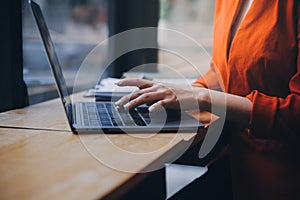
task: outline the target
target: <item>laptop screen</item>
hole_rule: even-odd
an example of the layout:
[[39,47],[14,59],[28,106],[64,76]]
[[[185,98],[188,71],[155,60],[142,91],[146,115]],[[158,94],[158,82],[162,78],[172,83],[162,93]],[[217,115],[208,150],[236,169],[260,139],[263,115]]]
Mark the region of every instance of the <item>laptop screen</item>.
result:
[[68,91],[66,82],[64,77],[62,71],[58,58],[55,51],[54,46],[52,41],[45,21],[39,5],[33,1],[29,1],[39,30],[41,35],[44,46],[45,47],[49,63],[50,63],[51,69],[54,75],[54,76],[59,93],[59,95],[63,103],[68,119],[69,117],[69,122],[71,122],[71,102]]

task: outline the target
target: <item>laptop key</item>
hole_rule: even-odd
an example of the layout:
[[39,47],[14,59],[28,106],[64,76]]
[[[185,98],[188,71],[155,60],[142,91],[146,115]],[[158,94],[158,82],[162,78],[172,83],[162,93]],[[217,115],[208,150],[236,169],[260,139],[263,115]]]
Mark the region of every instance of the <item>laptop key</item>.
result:
[[115,106],[110,103],[108,103],[107,105],[106,103],[107,111],[108,112],[112,122],[114,125],[115,126],[123,126],[124,124],[121,119],[119,115],[119,113],[115,107]]
[[101,125],[104,126],[112,126],[114,124],[110,121],[101,121]]
[[100,124],[98,120],[90,120],[90,121],[89,125],[94,126],[99,126]]
[[129,112],[133,119],[136,124],[136,125],[141,126],[146,126],[146,124],[137,112],[137,111],[133,109],[134,110],[130,110],[130,112]]

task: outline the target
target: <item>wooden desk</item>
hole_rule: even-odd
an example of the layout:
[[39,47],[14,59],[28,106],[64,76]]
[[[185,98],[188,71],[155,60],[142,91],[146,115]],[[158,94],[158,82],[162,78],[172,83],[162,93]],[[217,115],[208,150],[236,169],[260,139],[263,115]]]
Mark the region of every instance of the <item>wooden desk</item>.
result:
[[[78,136],[69,132],[47,131],[12,129],[0,128],[0,164],[0,199],[91,199],[102,198],[108,196],[118,196],[123,194],[127,188],[136,184],[140,181],[136,176],[137,173],[126,173],[109,167],[95,159],[87,150]],[[127,135],[108,135],[112,142],[120,142],[118,147],[124,147],[124,149],[137,149],[141,152],[148,152],[151,145],[151,149],[162,149],[155,152],[138,156],[133,156],[122,157],[116,149],[111,147],[111,144],[106,140],[107,135],[100,135],[88,135],[84,136],[84,141],[93,145],[93,154],[103,154],[108,160],[114,160],[119,163],[119,169],[139,172],[153,164],[160,165],[167,161],[177,156],[183,145],[184,139],[192,139],[194,134],[180,135],[169,145],[171,135],[167,136],[162,134],[159,134],[152,138],[146,140],[130,137]]]
[[11,126],[12,128],[0,127],[0,199],[92,199],[110,197],[120,197],[130,188],[142,181],[145,175],[143,172],[163,166],[164,163],[174,161],[192,144],[204,138],[205,130],[200,133],[170,134],[157,134],[150,137],[146,134],[137,134],[133,135],[119,134],[75,135],[70,132],[59,100],[54,100],[37,105],[0,114],[1,126]]
[[70,128],[67,122],[67,118],[65,116],[62,105],[59,99],[48,101],[38,104],[20,109],[13,110],[2,113],[0,113],[0,127],[24,128],[39,129],[57,130],[64,131],[70,131]]

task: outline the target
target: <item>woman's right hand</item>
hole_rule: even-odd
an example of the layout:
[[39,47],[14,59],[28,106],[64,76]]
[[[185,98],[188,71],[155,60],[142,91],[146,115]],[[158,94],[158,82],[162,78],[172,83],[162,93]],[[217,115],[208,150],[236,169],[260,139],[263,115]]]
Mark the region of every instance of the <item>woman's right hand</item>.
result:
[[152,81],[140,79],[124,79],[117,83],[118,86],[136,86],[140,88],[138,92],[125,96],[115,103],[117,107],[123,107],[126,109],[131,109],[138,106],[142,104],[149,104],[149,112],[155,111],[162,108],[175,109],[181,109],[185,110],[190,109],[199,109],[199,99],[205,99],[207,94],[206,89],[202,87],[194,87],[189,84],[180,85],[165,83],[154,82]]

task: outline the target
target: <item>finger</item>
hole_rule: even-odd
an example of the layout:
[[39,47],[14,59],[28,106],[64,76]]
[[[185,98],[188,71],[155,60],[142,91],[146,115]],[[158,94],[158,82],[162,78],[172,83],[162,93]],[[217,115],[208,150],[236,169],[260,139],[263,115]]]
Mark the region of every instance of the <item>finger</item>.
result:
[[142,89],[136,92],[131,95],[130,100],[132,100],[144,94],[152,92],[154,92],[157,90],[153,87],[149,87],[151,88]]
[[148,103],[155,101],[162,100],[160,99],[164,98],[164,94],[160,92],[149,92],[151,93],[147,93],[143,94],[135,99],[131,101],[124,105],[125,108],[127,109],[131,109],[138,106],[143,104]]
[[120,106],[122,106],[132,100],[146,93],[154,92],[155,90],[155,88],[151,87],[149,88],[143,89],[131,94],[129,94],[123,97],[117,101],[116,100],[115,105]]
[[148,88],[152,86],[153,86],[154,83],[152,81],[141,79],[125,79],[121,80],[117,83],[115,84],[118,86],[136,86],[140,88],[141,89]]
[[159,109],[163,109],[168,103],[168,101],[166,100],[161,100],[153,104],[148,108],[149,112],[153,112],[159,110]]
[[116,106],[121,106],[121,107],[125,104],[129,102],[132,95],[131,94],[127,94],[129,95],[126,95],[121,98],[117,101],[115,103]]

